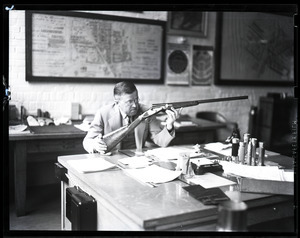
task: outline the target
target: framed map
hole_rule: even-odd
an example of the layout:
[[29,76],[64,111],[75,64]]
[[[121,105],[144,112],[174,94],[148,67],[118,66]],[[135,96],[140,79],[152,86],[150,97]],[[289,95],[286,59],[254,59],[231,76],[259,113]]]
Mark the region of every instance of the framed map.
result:
[[294,25],[292,15],[283,15],[271,13],[253,12],[220,12],[217,16],[216,47],[215,55],[216,67],[215,84],[248,85],[269,85],[292,86],[294,83]]
[[122,80],[129,80],[141,83],[163,83],[164,69],[164,57],[165,27],[166,23],[163,21],[114,16],[99,14],[74,12],[68,11],[26,11],[26,81],[68,81],[77,82],[81,81],[108,82],[116,82]]

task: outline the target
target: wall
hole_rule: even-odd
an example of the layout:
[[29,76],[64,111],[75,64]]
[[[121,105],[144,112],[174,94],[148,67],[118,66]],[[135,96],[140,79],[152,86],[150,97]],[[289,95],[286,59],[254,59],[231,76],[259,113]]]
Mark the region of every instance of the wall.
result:
[[[12,91],[10,104],[15,104],[19,109],[22,104],[30,114],[35,115],[39,107],[42,111],[48,111],[52,117],[57,118],[64,116],[70,117],[71,113],[71,102],[80,102],[82,109],[82,114],[94,114],[97,109],[113,100],[112,91],[114,84],[94,83],[60,83],[52,82],[42,83],[25,81],[25,11],[14,10],[9,12],[9,83]],[[185,108],[182,113],[194,116],[197,111],[206,110],[213,110],[218,111],[225,115],[228,119],[238,121],[241,133],[245,133],[248,129],[248,116],[251,105],[257,105],[260,96],[264,96],[269,92],[273,92],[286,93],[292,97],[294,89],[286,87],[263,87],[241,86],[218,86],[213,84],[210,86],[184,86],[156,85],[143,85],[137,84],[141,101],[147,104],[162,102],[182,101],[222,97],[244,95],[249,95],[249,100],[236,101],[230,102],[207,104],[203,104],[195,107]],[[210,11],[208,22],[208,37],[203,39],[187,38],[188,43],[200,45],[214,46],[216,18],[216,14]],[[167,19],[167,12],[147,12],[141,13],[118,12],[117,14],[128,16],[165,20]],[[179,38],[174,36],[167,36],[167,42],[177,42]],[[109,14],[115,14],[116,12],[109,12]]]

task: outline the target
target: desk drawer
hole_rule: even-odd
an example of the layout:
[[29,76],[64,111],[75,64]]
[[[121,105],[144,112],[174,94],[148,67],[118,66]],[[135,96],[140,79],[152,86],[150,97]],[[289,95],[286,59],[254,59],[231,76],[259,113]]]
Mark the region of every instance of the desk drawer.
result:
[[30,153],[53,152],[55,151],[58,152],[62,151],[64,152],[69,151],[80,150],[83,148],[82,143],[83,139],[79,138],[71,139],[61,139],[49,140],[35,141],[37,140],[31,141],[27,141],[27,152]]

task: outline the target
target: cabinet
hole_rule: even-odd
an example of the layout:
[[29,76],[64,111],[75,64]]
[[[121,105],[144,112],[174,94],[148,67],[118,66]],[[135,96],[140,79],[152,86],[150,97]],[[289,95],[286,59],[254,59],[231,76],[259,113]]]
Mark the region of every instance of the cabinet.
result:
[[258,114],[256,125],[256,133],[259,141],[264,141],[266,149],[280,153],[285,155],[292,156],[293,152],[293,143],[296,143],[295,138],[292,134],[296,131],[295,127],[297,123],[297,99],[290,97],[283,98],[277,97],[261,97],[259,101]]

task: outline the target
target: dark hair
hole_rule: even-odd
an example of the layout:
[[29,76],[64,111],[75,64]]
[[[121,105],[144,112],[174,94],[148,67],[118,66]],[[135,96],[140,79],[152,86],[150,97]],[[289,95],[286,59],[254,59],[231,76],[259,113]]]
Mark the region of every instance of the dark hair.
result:
[[137,91],[136,87],[132,82],[126,81],[122,81],[124,82],[120,82],[115,85],[114,90],[114,95],[122,96],[120,95],[124,94],[131,94],[136,91]]

